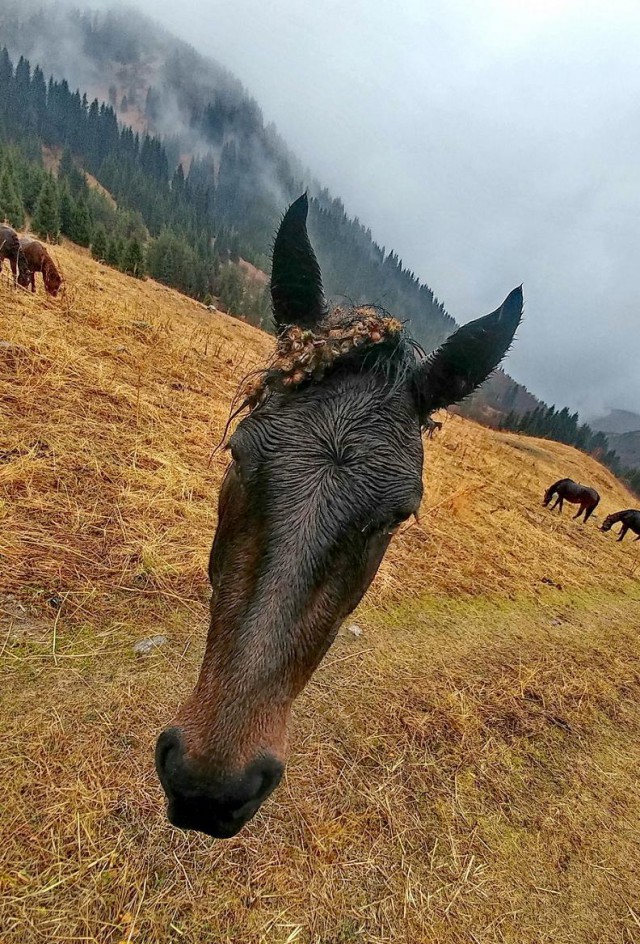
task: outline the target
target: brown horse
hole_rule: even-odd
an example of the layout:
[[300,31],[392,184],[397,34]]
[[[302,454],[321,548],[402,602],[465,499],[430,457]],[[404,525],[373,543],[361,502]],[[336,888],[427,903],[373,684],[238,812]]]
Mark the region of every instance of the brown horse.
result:
[[637,535],[636,540],[640,540],[640,510],[628,509],[607,516],[602,525],[601,530],[605,532],[609,531],[615,523],[622,522],[618,543],[622,541],[629,529]]
[[14,287],[17,282],[18,265],[20,246],[18,234],[12,227],[5,223],[0,225],[0,272],[2,269],[2,264],[5,259],[9,261],[10,267],[13,275]]
[[31,237],[21,237],[19,241],[20,251],[18,284],[25,288],[31,285],[31,291],[35,293],[35,272],[42,272],[45,291],[54,298],[58,293],[62,284],[62,278],[53,260],[44,246],[38,241]]
[[424,429],[426,430],[428,438],[432,439],[435,432],[440,431],[443,425],[442,422],[436,421],[431,418],[432,417],[427,417],[424,425]]
[[599,493],[594,489],[581,485],[570,479],[566,478],[553,484],[545,493],[543,501],[543,506],[547,507],[555,494],[556,500],[550,510],[558,506],[561,514],[564,501],[581,506],[573,517],[578,518],[584,513],[584,523],[588,520],[599,503],[600,499]]
[[156,768],[168,800],[168,815],[172,824],[225,838],[238,832],[277,785],[284,771],[290,709],[334,640],[340,624],[365,593],[399,524],[418,511],[422,495],[423,446],[421,432],[431,413],[467,396],[496,368],[510,346],[522,313],[522,290],[516,288],[496,311],[459,329],[435,352],[419,362],[415,345],[404,333],[402,323],[374,309],[327,310],[319,267],[306,232],[307,198],[304,194],[286,212],[274,243],[271,291],[278,338],[276,355],[244,401],[249,410],[227,443],[232,459],[219,494],[217,530],[210,555],[211,619],[204,658],[195,690],[181,707],[171,727],[161,733],[156,746]]

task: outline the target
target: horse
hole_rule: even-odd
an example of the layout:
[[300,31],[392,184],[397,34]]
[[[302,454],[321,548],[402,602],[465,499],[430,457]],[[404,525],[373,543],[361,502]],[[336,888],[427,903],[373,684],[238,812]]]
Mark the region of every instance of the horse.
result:
[[48,294],[54,297],[58,294],[63,280],[53,260],[44,246],[37,240],[31,237],[21,237],[19,241],[20,252],[19,259],[19,269],[18,284],[25,288],[31,285],[31,291],[35,294],[35,272],[42,272],[45,290]]
[[621,522],[622,525],[618,539],[618,543],[623,540],[628,530],[633,531],[637,536],[635,540],[640,540],[640,510],[628,509],[610,515],[606,517],[601,527],[602,532],[608,532],[615,523]]
[[442,422],[436,421],[431,418],[432,417],[427,417],[424,426],[425,430],[426,428],[428,438],[432,439],[435,432],[441,430],[443,426]]
[[584,513],[584,523],[588,520],[599,503],[600,495],[596,490],[577,483],[571,479],[565,478],[554,483],[545,493],[542,506],[547,507],[555,494],[556,500],[550,510],[559,505],[559,512],[562,512],[564,500],[573,504],[579,504],[579,508],[573,519],[579,518]]
[[275,354],[262,372],[239,391],[230,418],[243,417],[226,443],[231,458],[219,491],[217,527],[209,559],[210,625],[197,684],[156,743],[155,764],[167,801],[167,817],[173,825],[223,839],[233,836],[249,821],[282,778],[287,753],[287,728],[292,705],[333,643],[341,623],[363,597],[401,523],[418,512],[423,492],[423,429],[431,412],[465,398],[493,372],[509,349],[522,316],[522,288],[515,288],[496,311],[458,329],[432,354],[422,359],[402,323],[378,308],[328,309],[320,269],[307,234],[307,194],[297,199],[285,213],[274,240],[270,286],[277,337]]
[[17,283],[18,266],[20,247],[19,238],[17,232],[7,224],[0,224],[0,272],[2,269],[2,264],[5,259],[9,261],[10,266],[13,277],[14,287]]

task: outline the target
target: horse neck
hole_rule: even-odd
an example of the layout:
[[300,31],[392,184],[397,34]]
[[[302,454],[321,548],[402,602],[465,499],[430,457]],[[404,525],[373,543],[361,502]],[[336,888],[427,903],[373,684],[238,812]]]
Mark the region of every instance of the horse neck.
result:
[[608,516],[611,523],[614,524],[620,521],[624,516],[626,512],[623,509],[622,511],[612,514]]

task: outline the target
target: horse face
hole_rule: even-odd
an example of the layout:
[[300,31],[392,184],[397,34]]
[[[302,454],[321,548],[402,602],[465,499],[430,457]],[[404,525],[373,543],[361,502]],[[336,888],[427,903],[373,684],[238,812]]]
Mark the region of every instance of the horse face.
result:
[[62,279],[58,272],[48,272],[46,276],[44,277],[45,289],[48,294],[53,297],[57,296],[62,285]]
[[603,522],[601,527],[601,531],[606,532],[610,531],[614,522],[612,520],[612,516],[607,516]]
[[[287,753],[287,726],[292,703],[307,682],[331,644],[343,619],[355,607],[371,582],[398,525],[418,509],[422,493],[422,426],[431,411],[469,393],[484,379],[508,347],[520,317],[522,300],[458,331],[430,358],[418,366],[412,348],[403,342],[390,353],[388,364],[339,363],[324,380],[290,391],[275,392],[240,424],[230,441],[232,460],[219,495],[218,525],[210,557],[211,618],[204,658],[195,690],[180,709],[172,726],[159,737],[155,764],[168,799],[168,815],[173,824],[219,837],[232,836],[249,820],[280,781]],[[317,265],[300,219],[300,200],[286,214],[275,246],[274,267],[280,282],[272,287],[276,318],[314,309],[321,318],[324,309]],[[297,253],[301,268],[277,253]],[[305,306],[295,293],[302,284]],[[313,292],[308,284],[315,276],[319,282]]]

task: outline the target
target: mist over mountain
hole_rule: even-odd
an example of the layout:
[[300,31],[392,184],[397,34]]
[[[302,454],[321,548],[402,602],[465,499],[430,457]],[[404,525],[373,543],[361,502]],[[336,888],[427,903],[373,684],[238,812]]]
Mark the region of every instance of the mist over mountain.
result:
[[[198,215],[206,221],[202,239],[214,238],[218,254],[214,260],[239,257],[268,272],[271,240],[284,207],[306,187],[312,196],[309,226],[321,263],[327,292],[332,300],[379,304],[410,322],[411,331],[428,351],[440,342],[456,325],[430,287],[403,263],[398,254],[377,242],[369,228],[349,216],[341,199],[334,197],[292,153],[273,125],[265,122],[260,107],[231,72],[129,8],[80,11],[65,3],[44,3],[40,0],[7,0],[0,11],[0,35],[14,57],[25,56],[87,95],[106,103],[121,124],[142,140],[147,133],[161,140],[170,180],[171,201],[183,193],[199,202]],[[513,383],[508,375],[497,373],[468,406],[468,411],[485,421],[496,422],[501,413],[533,411],[538,401],[521,385]],[[103,168],[95,154],[91,169],[118,198],[119,205],[140,209],[114,163]],[[148,234],[156,238],[167,220],[151,210],[148,198],[143,215]],[[241,311],[242,288],[234,284],[229,296],[232,309]],[[219,291],[219,279],[206,286],[202,277],[197,292]],[[261,319],[266,303],[263,297],[251,306]],[[201,233],[192,232],[193,245],[202,247]],[[188,291],[197,291],[175,279],[171,282]],[[209,265],[206,252],[202,252],[201,266]],[[429,224],[437,234],[438,219]]]
[[265,124],[260,108],[229,72],[131,10],[80,12],[64,4],[46,5],[47,15],[42,14],[42,3],[9,1],[0,14],[1,35],[13,57],[23,56],[95,97],[109,103],[120,121],[142,135],[147,132],[160,136],[167,154],[170,174],[180,164],[188,185],[215,192],[214,225],[237,233],[239,254],[260,268],[268,271],[271,240],[285,206],[306,188],[313,195],[309,226],[321,264],[327,293],[332,300],[379,304],[411,323],[412,333],[429,350],[445,338],[456,325],[432,290],[403,265],[397,254],[376,243],[369,228],[348,216],[341,201],[330,194],[301,166],[272,125]]

